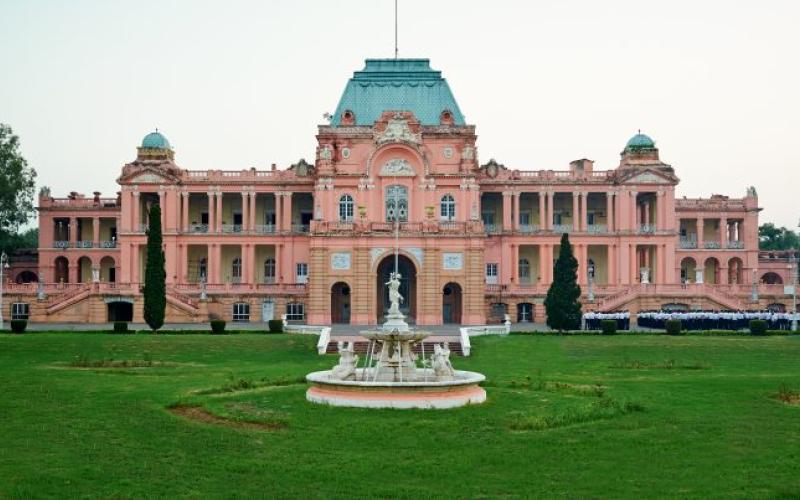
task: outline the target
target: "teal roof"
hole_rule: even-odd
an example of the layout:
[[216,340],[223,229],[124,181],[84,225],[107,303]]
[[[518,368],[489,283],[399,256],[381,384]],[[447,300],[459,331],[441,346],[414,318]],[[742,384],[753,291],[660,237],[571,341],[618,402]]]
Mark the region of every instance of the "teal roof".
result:
[[441,76],[441,72],[431,69],[429,59],[367,59],[363,70],[354,72],[353,76],[348,82],[332,119],[332,126],[339,126],[344,112],[348,109],[355,114],[356,125],[372,126],[384,111],[411,111],[422,125],[439,125],[443,111],[450,110],[455,125],[465,125],[464,118],[446,80]]
[[164,135],[157,131],[155,131],[146,135],[142,141],[141,147],[148,149],[171,149],[170,143]]
[[655,147],[655,143],[652,138],[644,134],[638,133],[631,138],[627,143],[625,149],[638,149],[653,148]]

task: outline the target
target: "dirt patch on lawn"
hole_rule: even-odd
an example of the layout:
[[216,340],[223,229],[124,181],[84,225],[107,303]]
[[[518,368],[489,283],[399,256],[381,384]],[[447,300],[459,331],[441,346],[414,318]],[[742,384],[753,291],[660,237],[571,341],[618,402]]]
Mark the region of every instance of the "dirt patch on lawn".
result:
[[775,397],[779,400],[786,404],[794,406],[800,406],[800,391],[795,390],[791,389],[785,385],[780,387],[778,392]]
[[208,424],[220,425],[233,428],[238,428],[256,430],[278,430],[286,427],[286,423],[268,423],[237,420],[230,419],[218,416],[211,413],[202,407],[196,406],[179,405],[168,408],[169,412],[187,419]]

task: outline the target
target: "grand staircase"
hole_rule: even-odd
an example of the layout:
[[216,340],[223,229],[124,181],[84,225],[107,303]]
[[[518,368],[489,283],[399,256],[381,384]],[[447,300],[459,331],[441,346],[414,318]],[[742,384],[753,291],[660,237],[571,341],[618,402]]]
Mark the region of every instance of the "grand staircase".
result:
[[689,299],[700,297],[716,304],[716,308],[737,310],[748,308],[748,304],[739,297],[724,290],[720,290],[715,285],[699,284],[640,284],[630,286],[623,290],[605,297],[597,302],[597,310],[605,312],[623,309],[637,299],[645,297],[660,297],[679,300],[683,298]]

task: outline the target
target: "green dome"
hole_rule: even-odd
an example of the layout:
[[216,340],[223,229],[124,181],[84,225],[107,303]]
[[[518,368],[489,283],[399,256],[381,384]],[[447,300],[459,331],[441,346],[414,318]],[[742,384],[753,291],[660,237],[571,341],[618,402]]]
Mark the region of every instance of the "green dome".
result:
[[640,149],[655,148],[655,143],[652,138],[646,135],[641,133],[637,133],[628,141],[626,145],[626,149]]
[[164,135],[157,131],[147,134],[142,141],[141,147],[148,149],[171,149],[170,143]]

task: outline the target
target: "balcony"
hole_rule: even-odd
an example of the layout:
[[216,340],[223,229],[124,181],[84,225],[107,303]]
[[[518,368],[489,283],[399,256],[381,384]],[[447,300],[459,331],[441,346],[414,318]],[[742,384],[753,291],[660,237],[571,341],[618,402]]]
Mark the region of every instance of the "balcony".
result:
[[641,234],[654,234],[656,231],[656,226],[652,224],[640,224],[638,229],[638,233]]
[[498,224],[495,224],[491,223],[489,224],[484,224],[485,233],[488,234],[498,234],[502,233],[502,226]]
[[729,249],[743,249],[744,247],[744,242],[742,241],[728,241],[726,247]]
[[209,228],[208,224],[192,224],[190,225],[189,226],[189,233],[208,233],[209,229]]
[[242,231],[243,226],[240,224],[222,224],[222,233],[226,234],[241,233]]
[[573,231],[573,225],[571,224],[554,224],[553,227],[552,231],[555,233],[572,233]]
[[115,248],[117,247],[116,240],[111,240],[109,241],[101,241],[99,242],[99,246],[100,248],[109,249]]
[[276,229],[274,224],[258,224],[260,225],[255,225],[254,231],[258,234],[271,234],[275,233]]
[[682,237],[679,241],[679,248],[682,249],[696,249],[697,247],[697,242],[695,239],[691,238],[686,238]]
[[82,249],[93,248],[93,245],[94,246],[92,241],[81,240],[76,242],[76,248],[84,248]]
[[296,234],[305,234],[309,233],[310,229],[310,225],[308,224],[292,224],[292,232]]
[[722,247],[721,246],[720,242],[716,241],[705,241],[703,247],[703,248],[708,249],[719,249]]
[[607,227],[606,225],[602,224],[590,224],[588,225],[587,226],[587,233],[592,234],[604,234],[608,232]]
[[70,242],[65,240],[57,240],[53,242],[53,247],[56,248],[65,249],[70,247]]
[[540,229],[538,225],[532,224],[521,224],[519,227],[519,232],[523,234],[531,234],[539,232]]

